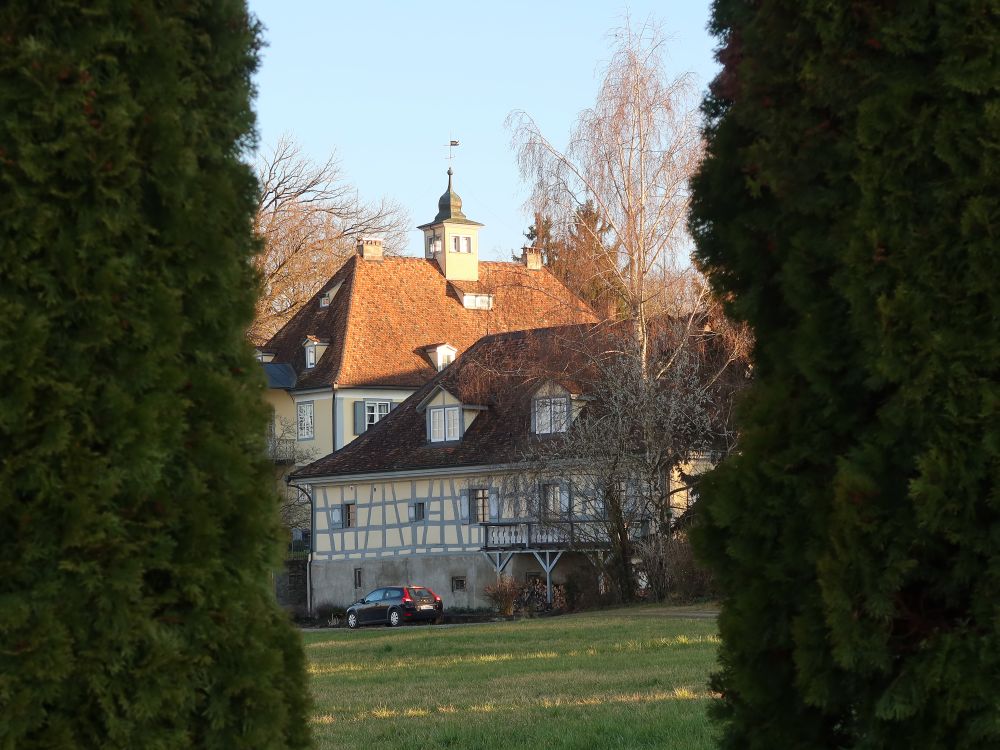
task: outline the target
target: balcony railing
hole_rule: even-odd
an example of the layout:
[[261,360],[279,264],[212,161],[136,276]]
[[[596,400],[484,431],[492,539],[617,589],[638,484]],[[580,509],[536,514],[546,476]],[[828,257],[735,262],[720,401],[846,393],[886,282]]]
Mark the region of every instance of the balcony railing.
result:
[[[483,531],[483,550],[541,549],[590,548],[599,548],[609,546],[607,527],[605,521],[581,520],[582,521],[520,522],[493,522],[481,524]],[[648,524],[636,524],[634,533],[629,534],[634,538],[639,538],[648,532]]]
[[275,464],[286,464],[293,463],[295,459],[295,453],[296,441],[292,439],[269,438],[267,445],[268,456]]

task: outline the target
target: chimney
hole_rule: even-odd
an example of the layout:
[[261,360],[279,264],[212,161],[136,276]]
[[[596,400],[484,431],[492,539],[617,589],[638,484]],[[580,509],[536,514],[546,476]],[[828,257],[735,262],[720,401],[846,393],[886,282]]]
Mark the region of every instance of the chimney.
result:
[[358,239],[357,246],[357,252],[365,261],[379,261],[383,260],[383,245],[381,239],[366,238]]
[[524,264],[528,270],[541,270],[542,266],[542,257],[540,249],[532,247],[522,247],[522,257]]

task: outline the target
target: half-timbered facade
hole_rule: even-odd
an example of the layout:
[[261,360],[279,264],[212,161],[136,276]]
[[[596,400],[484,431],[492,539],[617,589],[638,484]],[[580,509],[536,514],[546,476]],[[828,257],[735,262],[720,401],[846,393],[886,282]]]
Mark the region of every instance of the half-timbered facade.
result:
[[[445,596],[452,607],[480,607],[488,604],[482,592],[502,572],[521,580],[538,578],[550,584],[564,582],[572,575],[597,588],[599,574],[587,557],[607,548],[604,502],[573,466],[540,466],[526,459],[540,442],[561,439],[591,397],[570,379],[550,376],[551,367],[533,370],[529,365],[540,356],[564,357],[554,342],[564,333],[593,327],[578,326],[486,336],[465,355],[410,397],[371,430],[343,449],[296,471],[289,481],[308,490],[313,500],[313,544],[309,573],[311,602],[349,602],[374,587],[403,582],[426,585]],[[638,513],[627,530],[634,539],[652,533],[657,519]]]

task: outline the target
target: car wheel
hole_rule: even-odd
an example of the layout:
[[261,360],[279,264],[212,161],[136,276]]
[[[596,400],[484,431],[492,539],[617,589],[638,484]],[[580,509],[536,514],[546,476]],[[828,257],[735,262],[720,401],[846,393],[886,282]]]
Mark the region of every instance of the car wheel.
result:
[[347,624],[349,629],[356,629],[358,626],[358,620],[356,612],[349,612],[347,616]]
[[401,612],[397,609],[391,609],[388,614],[388,625],[391,627],[397,627],[401,625],[402,621],[402,617]]

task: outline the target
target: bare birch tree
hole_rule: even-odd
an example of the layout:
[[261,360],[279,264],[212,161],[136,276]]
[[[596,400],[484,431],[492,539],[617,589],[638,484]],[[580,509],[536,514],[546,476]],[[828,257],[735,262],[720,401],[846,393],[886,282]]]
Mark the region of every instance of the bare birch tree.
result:
[[387,199],[366,202],[359,198],[356,189],[348,182],[338,161],[332,156],[324,163],[315,162],[304,155],[300,146],[288,136],[283,136],[271,151],[260,154],[257,165],[260,192],[253,229],[263,242],[262,252],[254,259],[262,280],[262,292],[248,337],[256,344],[263,343],[308,300],[354,250],[356,240],[362,236],[382,236],[387,254],[399,253],[405,246],[408,216],[400,206]]
[[[689,182],[703,155],[697,104],[690,76],[667,77],[662,61],[664,42],[659,29],[649,22],[637,31],[628,26],[616,32],[614,49],[594,106],[581,114],[565,151],[555,146],[525,112],[513,112],[508,119],[522,174],[533,186],[530,205],[539,227],[544,217],[553,242],[564,247],[573,233],[592,227],[594,246],[613,261],[587,264],[606,293],[617,296],[618,337],[605,343],[586,368],[593,400],[561,441],[539,442],[524,462],[537,467],[537,482],[560,471],[571,475],[578,503],[573,503],[568,517],[555,517],[554,527],[563,528],[572,521],[574,548],[591,551],[624,600],[633,597],[638,540],[670,533],[672,493],[686,492],[694,480],[684,469],[704,455],[716,460],[734,447],[735,437],[730,418],[734,396],[747,379],[750,339],[746,329],[730,323],[689,259],[692,245],[685,225],[690,201]],[[539,518],[554,516],[535,493]],[[593,212],[593,221],[580,221],[580,216]]]
[[553,219],[552,234],[565,239],[573,229],[587,229],[577,218],[590,203],[604,236],[592,238],[612,254],[616,262],[596,265],[604,285],[620,297],[619,309],[636,324],[634,332],[643,370],[650,364],[649,322],[661,313],[676,314],[677,303],[690,303],[677,287],[694,274],[689,262],[691,244],[686,229],[690,179],[700,161],[703,149],[695,91],[690,74],[669,79],[661,62],[665,44],[659,29],[649,22],[635,32],[629,25],[615,32],[616,43],[594,106],[581,114],[565,151],[544,135],[529,114],[518,110],[507,116],[522,175],[534,186],[530,205],[536,213]]

